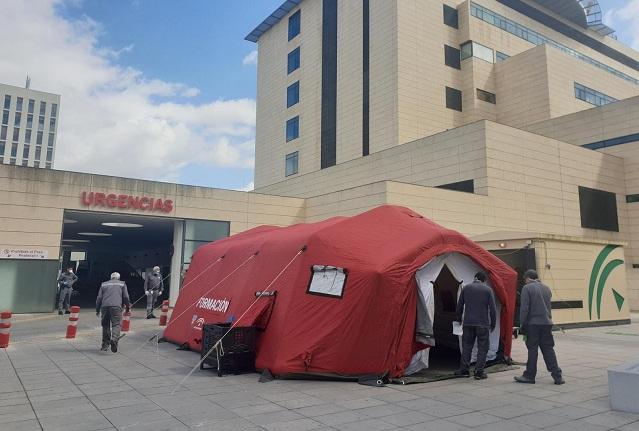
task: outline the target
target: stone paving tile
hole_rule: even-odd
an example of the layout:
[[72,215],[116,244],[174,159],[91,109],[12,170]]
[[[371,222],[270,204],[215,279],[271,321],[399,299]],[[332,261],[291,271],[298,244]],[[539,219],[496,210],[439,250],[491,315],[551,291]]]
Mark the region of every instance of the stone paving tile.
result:
[[348,410],[346,411],[319,416],[312,418],[326,425],[333,427],[344,424],[359,421],[366,420],[370,419],[365,413],[357,410]]
[[551,415],[549,414],[536,412],[536,413],[526,415],[513,418],[512,421],[537,428],[544,429],[553,426],[565,423],[571,421],[567,417]]
[[448,421],[471,427],[492,423],[499,422],[501,418],[488,414],[479,412],[475,412],[451,417],[447,418]]
[[493,422],[475,427],[471,428],[475,431],[536,431],[539,429],[534,427],[516,422],[511,420],[501,420],[497,422]]
[[0,407],[0,424],[6,424],[8,423],[36,419],[36,416],[30,404],[23,404],[25,405],[9,406]]
[[628,413],[613,411],[608,411],[610,412],[599,413],[595,415],[589,416],[582,419],[583,422],[599,425],[615,427],[619,427],[639,421],[639,414]]
[[381,431],[397,429],[394,425],[381,421],[371,419],[357,422],[349,423],[340,425],[335,427],[337,429],[341,431]]
[[174,418],[169,418],[165,419],[162,419],[158,421],[151,421],[144,423],[140,423],[128,425],[118,426],[118,431],[180,431],[189,430],[189,427],[181,422]]
[[438,431],[465,431],[473,429],[444,419],[437,419],[439,420],[429,421],[425,423],[417,424],[405,427],[404,429],[411,431],[431,431],[429,430]]
[[253,431],[264,430],[261,428],[249,421],[244,419],[236,418],[212,423],[205,423],[195,424],[191,426],[193,430],[202,431]]
[[618,428],[618,431],[639,431],[639,421],[629,424],[628,424]]
[[306,419],[301,419],[284,422],[277,422],[264,425],[264,428],[269,431],[304,431],[315,430],[323,427],[323,424],[320,423],[311,419],[305,418]]
[[99,412],[87,412],[77,415],[60,415],[39,419],[44,431],[94,431],[112,428],[112,424]]
[[342,406],[335,404],[329,403],[297,409],[294,410],[300,414],[307,417],[311,417],[326,415],[345,411],[346,409]]
[[16,431],[41,431],[42,429],[38,421],[36,420],[29,420],[14,422],[4,422],[0,415],[0,424],[7,427],[7,430]]
[[380,418],[385,422],[398,427],[403,427],[437,420],[437,418],[420,412],[414,411],[401,412],[401,413],[386,415]]

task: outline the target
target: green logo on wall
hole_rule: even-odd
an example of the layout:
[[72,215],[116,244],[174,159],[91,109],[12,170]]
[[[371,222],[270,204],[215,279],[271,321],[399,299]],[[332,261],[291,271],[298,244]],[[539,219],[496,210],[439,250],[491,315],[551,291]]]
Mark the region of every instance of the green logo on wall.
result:
[[[610,260],[602,269],[603,264],[611,253],[620,246],[616,245],[606,245],[599,254],[593,266],[590,278],[588,296],[589,317],[592,321],[593,307],[593,300],[596,286],[596,303],[597,319],[600,319],[602,298],[604,289],[607,281],[613,270],[625,262],[619,259]],[[621,311],[625,298],[612,288],[612,292],[619,311]]]

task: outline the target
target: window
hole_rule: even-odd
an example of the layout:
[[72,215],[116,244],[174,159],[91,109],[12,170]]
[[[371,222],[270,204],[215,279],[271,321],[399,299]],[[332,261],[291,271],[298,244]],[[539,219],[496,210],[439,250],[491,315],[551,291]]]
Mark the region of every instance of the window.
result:
[[613,98],[602,93],[582,85],[575,82],[574,84],[575,96],[578,99],[586,102],[591,104],[595,106],[601,106],[609,104],[617,101],[617,99]]
[[42,145],[43,137],[43,132],[37,132],[36,145]]
[[46,157],[47,162],[51,162],[52,161],[52,157],[53,149],[48,147]]
[[51,109],[51,117],[57,117],[57,111],[58,105],[54,103],[53,102]]
[[32,114],[28,114],[27,117],[27,121],[26,128],[31,129],[33,126],[33,116]]
[[41,103],[40,101],[40,106],[39,115],[45,115],[46,107],[46,102],[42,101]]
[[55,131],[56,125],[56,118],[52,118],[54,117],[50,118],[50,123],[49,130],[51,131]]
[[299,81],[298,81],[288,87],[287,90],[287,108],[292,106],[298,103],[300,94],[299,93]]
[[486,61],[492,63],[494,62],[494,51],[490,48],[472,41],[469,41],[461,45],[461,59],[464,60],[471,57],[475,57]]
[[32,131],[28,129],[26,129],[25,132],[25,143],[30,143],[31,141],[31,135]]
[[7,125],[9,121],[9,112],[8,110],[4,110],[3,112],[2,123],[3,125]]
[[28,159],[29,157],[29,152],[30,146],[28,145],[24,145],[23,150],[23,159]]
[[16,102],[16,111],[21,112],[23,108],[23,98],[21,97],[17,97]]
[[285,176],[290,176],[298,173],[298,152],[295,152],[287,155],[286,154],[285,172]]
[[48,169],[51,169],[52,167],[52,163],[46,163],[45,167]]
[[444,44],[445,54],[445,63],[446,65],[457,69],[461,69],[460,54],[460,50],[450,46]]
[[[187,265],[190,264],[192,256],[199,247],[205,245],[222,238],[228,237],[230,232],[230,224],[227,222],[198,220],[186,220],[184,223],[183,260],[183,264]],[[51,163],[47,163],[47,168],[51,167]]]
[[609,66],[557,42],[542,35],[509,19],[471,1],[471,15],[491,25],[498,27],[507,32],[536,45],[541,45],[546,44],[560,50],[565,53],[578,59],[635,84],[639,86],[639,79],[634,78]]
[[626,198],[626,202],[629,203],[635,203],[639,202],[639,194],[635,194],[631,195],[627,195]]
[[29,99],[28,106],[28,113],[33,114],[34,112],[34,108],[35,100],[31,99]]
[[16,158],[17,156],[18,145],[17,143],[13,143],[11,147],[11,158]]
[[288,120],[286,123],[286,142],[288,142],[298,138],[299,136],[299,116],[293,118]]
[[462,91],[452,88],[446,87],[446,107],[450,109],[456,110],[462,112]]
[[342,299],[344,287],[347,279],[347,269],[323,265],[313,265],[311,268],[311,279],[308,286],[307,293],[316,295],[333,297]]
[[447,25],[456,29],[458,29],[458,10],[445,4],[443,6],[443,22]]
[[582,147],[595,150],[598,149],[620,145],[639,141],[639,133],[628,135],[613,138],[588,144],[581,145]]
[[0,140],[6,140],[7,134],[7,130],[8,130],[7,126],[2,126],[0,130]]
[[496,104],[496,98],[495,94],[480,89],[476,89],[477,93],[477,99],[486,102],[493,104]]
[[23,167],[27,167],[28,165],[28,160],[24,159],[23,158],[22,165]]
[[11,101],[11,96],[9,95],[5,95],[4,102],[4,109],[10,109]]
[[20,129],[18,128],[14,128],[13,131],[13,140],[14,142],[18,142],[19,140]]
[[474,193],[474,180],[470,179],[472,180],[468,180],[452,183],[436,186],[438,188],[450,190],[470,193]]
[[34,166],[35,168],[39,168],[40,167],[40,163],[37,159],[35,162],[34,160]]
[[35,157],[36,160],[41,160],[41,147],[36,146]]
[[54,142],[54,133],[49,133],[48,137],[48,141],[47,145],[50,147],[52,147]]
[[300,67],[300,49],[299,47],[289,53],[288,56],[288,65],[287,70],[288,74],[289,74],[296,70]]
[[619,232],[616,197],[615,193],[579,186],[579,197],[581,220],[581,226],[584,228],[597,229],[616,232]]
[[16,112],[15,114],[14,121],[14,127],[19,127],[21,122],[21,114],[20,112]]
[[510,58],[510,56],[506,54],[496,50],[495,55],[496,62],[502,62]]
[[38,130],[41,131],[45,128],[44,127],[45,117],[42,115],[39,116],[38,126]]
[[300,33],[301,29],[301,11],[298,11],[289,17],[288,28],[288,39],[289,41],[296,37]]

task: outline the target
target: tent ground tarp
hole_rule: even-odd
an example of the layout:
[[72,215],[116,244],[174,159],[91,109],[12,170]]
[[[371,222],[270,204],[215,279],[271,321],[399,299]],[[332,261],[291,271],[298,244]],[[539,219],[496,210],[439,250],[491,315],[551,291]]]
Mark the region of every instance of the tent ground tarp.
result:
[[201,328],[204,323],[234,322],[241,326],[255,325],[260,328],[256,351],[256,369],[270,369],[274,375],[310,373],[350,376],[377,375],[402,376],[415,353],[428,346],[416,341],[416,328],[418,287],[415,275],[419,269],[436,257],[448,253],[456,253],[467,257],[487,273],[496,297],[502,306],[500,321],[500,340],[505,356],[510,356],[512,327],[516,289],[516,273],[503,262],[461,234],[443,227],[404,207],[382,206],[353,217],[336,217],[321,222],[283,227],[262,226],[199,248],[194,255],[164,337],[177,344],[187,343],[192,350],[201,350]]

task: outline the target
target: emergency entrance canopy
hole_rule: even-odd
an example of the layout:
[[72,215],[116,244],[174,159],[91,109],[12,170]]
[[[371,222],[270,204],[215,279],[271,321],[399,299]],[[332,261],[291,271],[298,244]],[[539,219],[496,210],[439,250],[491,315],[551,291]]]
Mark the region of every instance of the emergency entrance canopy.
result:
[[[505,356],[510,356],[517,275],[506,264],[458,232],[447,229],[404,207],[382,206],[353,217],[335,217],[321,222],[283,227],[262,226],[201,247],[194,254],[171,318],[163,336],[168,340],[201,351],[202,324],[232,322],[240,326],[257,326],[256,369],[268,369],[275,375],[308,373],[346,376],[381,375],[388,372],[391,377],[403,376],[410,364],[414,369],[428,342],[437,343],[437,298],[429,298],[428,281],[437,284],[434,279],[448,263],[457,283],[467,284],[469,269],[482,268],[487,274],[496,298],[501,305],[499,340]],[[452,332],[451,326],[445,326],[446,337]]]

